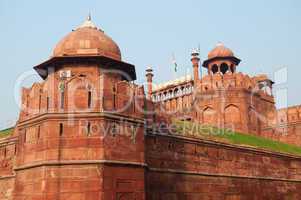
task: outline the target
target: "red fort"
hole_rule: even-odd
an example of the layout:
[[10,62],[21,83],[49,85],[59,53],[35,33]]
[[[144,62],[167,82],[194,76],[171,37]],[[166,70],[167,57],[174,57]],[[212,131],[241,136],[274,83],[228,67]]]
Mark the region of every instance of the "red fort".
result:
[[[208,54],[208,58],[200,64],[199,51],[192,51],[191,58],[193,74],[158,85],[153,85],[154,73],[150,67],[146,71],[147,88],[133,83],[136,78],[135,66],[122,60],[120,49],[116,43],[100,29],[96,27],[89,17],[82,25],[70,33],[57,44],[50,59],[34,67],[43,81],[22,89],[22,107],[13,134],[0,140],[0,200],[203,200],[223,199],[227,200],[262,199],[301,199],[301,156],[283,153],[270,150],[226,143],[226,142],[175,134],[167,128],[175,120],[182,122],[207,125],[221,129],[230,129],[247,134],[301,147],[301,106],[277,110],[272,92],[273,81],[263,74],[252,77],[239,71],[240,60],[231,50],[220,43]],[[198,75],[201,67],[207,69],[207,74],[203,76]],[[160,129],[153,128],[163,124]]]

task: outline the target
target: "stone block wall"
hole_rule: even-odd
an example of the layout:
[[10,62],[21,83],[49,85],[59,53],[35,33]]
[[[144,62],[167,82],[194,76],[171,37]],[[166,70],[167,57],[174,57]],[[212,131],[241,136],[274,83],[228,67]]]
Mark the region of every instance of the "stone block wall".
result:
[[[10,177],[1,177],[0,175],[0,199],[3,200],[12,200],[13,198],[14,185],[15,181],[14,176]],[[0,161],[1,163],[1,159]]]
[[146,141],[146,161],[148,165],[146,184],[147,184],[147,197],[151,200],[180,200],[185,199],[190,200],[211,199],[301,199],[301,158],[297,157],[244,147],[240,147],[218,143],[171,136],[158,136],[148,135]]
[[299,146],[301,146],[301,106],[293,106],[291,107],[285,108],[274,111],[271,115],[269,123],[262,127],[262,131],[260,135],[260,136],[269,138],[286,143],[293,144]]
[[14,186],[15,180],[15,174],[14,170],[17,151],[17,145],[18,141],[17,138],[11,137],[9,138],[5,138],[0,140],[0,199],[3,200],[11,200],[13,197]]

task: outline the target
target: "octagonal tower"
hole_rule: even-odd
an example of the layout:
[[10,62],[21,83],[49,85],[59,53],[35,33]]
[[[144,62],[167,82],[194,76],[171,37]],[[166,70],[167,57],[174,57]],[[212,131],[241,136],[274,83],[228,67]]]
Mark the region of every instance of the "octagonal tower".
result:
[[204,76],[197,87],[196,94],[196,107],[198,108],[195,114],[199,122],[216,126],[229,128],[247,133],[256,133],[260,135],[261,127],[268,122],[268,111],[275,110],[274,99],[273,95],[269,92],[265,91],[271,91],[273,82],[268,79],[264,79],[270,90],[262,90],[262,79],[260,76],[251,77],[236,70],[241,60],[235,56],[232,50],[226,47],[222,43],[218,43],[214,49],[209,52],[208,59],[203,62],[203,67],[207,69],[208,75]]
[[41,83],[36,83],[30,88],[24,88],[22,92],[22,108],[16,128],[19,137],[18,154],[16,164],[16,180],[15,199],[62,199],[82,200],[101,199],[144,199],[144,133],[143,120],[144,94],[143,87],[136,86],[132,81],[136,79],[135,67],[122,61],[120,49],[117,44],[91,21],[91,16],[84,23],[61,40],[56,46],[50,59],[34,67],[43,80]]

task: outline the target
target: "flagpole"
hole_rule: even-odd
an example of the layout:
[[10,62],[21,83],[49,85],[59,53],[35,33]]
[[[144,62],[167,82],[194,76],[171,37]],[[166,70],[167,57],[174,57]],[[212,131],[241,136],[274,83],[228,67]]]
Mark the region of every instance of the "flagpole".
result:
[[[199,63],[200,69],[200,79],[202,79],[202,71],[201,58],[199,62],[201,63]],[[199,57],[201,57],[200,54],[200,42],[198,45],[198,49]]]
[[174,76],[173,79],[176,79],[177,67],[178,67],[177,64],[176,60],[175,55],[176,54],[172,53],[172,62],[174,66],[173,65],[174,69],[174,74],[173,72]]

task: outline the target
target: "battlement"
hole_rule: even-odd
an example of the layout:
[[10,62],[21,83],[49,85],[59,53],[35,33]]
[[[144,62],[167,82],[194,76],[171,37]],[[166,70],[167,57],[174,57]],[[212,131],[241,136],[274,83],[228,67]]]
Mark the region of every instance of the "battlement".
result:
[[28,120],[37,116],[49,113],[66,113],[70,114],[74,113],[97,112],[117,112],[120,114],[136,117],[143,117],[144,97],[145,99],[144,88],[127,81],[118,80],[111,86],[105,84],[106,80],[101,80],[102,77],[97,78],[93,77],[94,81],[89,81],[89,76],[82,77],[74,75],[75,76],[67,80],[51,82],[47,81],[40,83],[35,83],[29,88],[22,88],[22,107],[20,115],[20,121]]

